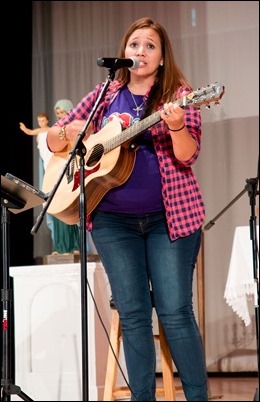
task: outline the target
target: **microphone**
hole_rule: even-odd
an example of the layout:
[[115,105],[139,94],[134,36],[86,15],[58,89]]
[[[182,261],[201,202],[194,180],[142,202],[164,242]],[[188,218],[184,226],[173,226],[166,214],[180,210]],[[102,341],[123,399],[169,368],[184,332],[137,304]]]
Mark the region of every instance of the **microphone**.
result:
[[126,58],[125,59],[121,58],[111,58],[101,57],[97,59],[97,65],[100,67],[113,68],[111,69],[116,70],[125,67],[129,68],[136,69],[138,68],[140,63],[138,59],[134,57]]

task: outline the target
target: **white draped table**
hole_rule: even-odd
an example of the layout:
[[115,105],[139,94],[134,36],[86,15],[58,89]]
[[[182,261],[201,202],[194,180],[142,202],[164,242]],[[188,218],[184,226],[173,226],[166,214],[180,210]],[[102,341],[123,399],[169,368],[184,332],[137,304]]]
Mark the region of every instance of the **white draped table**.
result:
[[[252,301],[256,295],[256,284],[254,280],[253,251],[252,241],[250,237],[250,230],[249,226],[244,226],[242,227],[237,227],[235,231],[228,274],[224,295],[224,297],[227,303],[233,310],[243,321],[246,326],[250,325],[251,321],[249,310],[248,302]],[[259,232],[259,227],[257,227],[257,235]],[[259,235],[258,237],[258,244],[259,242]],[[257,264],[259,268],[258,261]]]

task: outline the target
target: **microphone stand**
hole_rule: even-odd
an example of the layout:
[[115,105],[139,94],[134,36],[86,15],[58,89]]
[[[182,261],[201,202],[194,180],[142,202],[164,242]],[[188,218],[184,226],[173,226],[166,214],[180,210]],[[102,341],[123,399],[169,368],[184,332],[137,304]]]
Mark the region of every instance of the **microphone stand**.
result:
[[[259,289],[258,266],[258,256],[257,233],[256,216],[255,212],[256,200],[256,196],[259,195],[259,191],[257,190],[259,179],[259,159],[258,161],[258,170],[257,177],[255,178],[246,179],[246,184],[244,189],[218,214],[204,226],[204,230],[208,230],[214,225],[216,220],[226,211],[247,191],[250,201],[251,211],[251,215],[249,220],[250,234],[250,239],[252,242],[253,269],[253,275],[255,288],[254,292],[255,304],[255,314],[256,336],[257,359],[258,367],[258,379],[259,377]],[[254,397],[253,401],[259,401],[259,390],[257,387]]]
[[80,255],[81,277],[81,318],[82,340],[82,401],[89,401],[88,372],[88,354],[87,356],[88,344],[87,317],[87,293],[86,289],[87,285],[87,270],[86,235],[86,219],[87,201],[85,191],[85,186],[84,182],[85,178],[85,171],[84,167],[85,163],[84,158],[86,154],[86,148],[82,141],[85,135],[85,133],[104,95],[105,94],[110,83],[114,79],[117,66],[109,69],[109,73],[106,79],[105,83],[83,128],[79,134],[74,146],[70,152],[70,155],[52,191],[48,194],[48,198],[36,222],[31,231],[31,234],[35,234],[38,230],[41,224],[49,206],[60,184],[65,173],[76,154],[81,158],[79,163],[80,169],[80,186],[79,207],[80,229]]

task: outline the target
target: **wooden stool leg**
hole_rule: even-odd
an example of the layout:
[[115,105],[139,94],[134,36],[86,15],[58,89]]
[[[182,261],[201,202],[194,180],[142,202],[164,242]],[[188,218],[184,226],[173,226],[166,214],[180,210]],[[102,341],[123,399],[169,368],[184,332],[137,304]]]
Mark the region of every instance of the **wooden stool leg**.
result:
[[116,384],[117,374],[117,362],[113,353],[112,349],[113,349],[117,358],[119,357],[120,339],[120,323],[119,316],[117,310],[112,309],[112,314],[110,334],[110,339],[112,350],[109,344],[106,374],[104,389],[103,401],[114,401],[114,397],[113,392],[115,388]]
[[163,378],[164,392],[165,400],[168,401],[175,401],[176,397],[174,381],[173,366],[172,359],[168,345],[166,341],[164,331],[159,320],[158,319],[159,331],[159,340],[160,342],[161,356],[162,374]]

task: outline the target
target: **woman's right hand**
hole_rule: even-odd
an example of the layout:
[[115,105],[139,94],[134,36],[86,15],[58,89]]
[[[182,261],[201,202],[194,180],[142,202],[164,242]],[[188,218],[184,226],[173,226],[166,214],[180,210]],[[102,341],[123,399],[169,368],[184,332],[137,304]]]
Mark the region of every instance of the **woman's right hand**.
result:
[[[66,127],[66,136],[69,141],[75,141],[80,133],[81,133],[86,123],[86,121],[82,120],[73,120],[73,121],[69,123]],[[85,139],[87,139],[92,132],[93,128],[93,124],[91,123],[86,131],[84,138]]]
[[[47,141],[49,149],[53,152],[60,152],[64,150],[71,144],[75,142],[79,135],[82,131],[86,123],[84,120],[74,120],[63,127],[57,126],[52,126],[48,131],[47,137]],[[87,139],[92,132],[92,123],[91,123],[85,133],[84,139]]]

